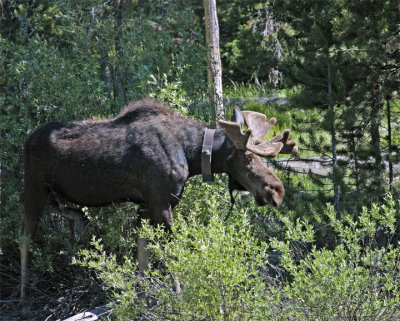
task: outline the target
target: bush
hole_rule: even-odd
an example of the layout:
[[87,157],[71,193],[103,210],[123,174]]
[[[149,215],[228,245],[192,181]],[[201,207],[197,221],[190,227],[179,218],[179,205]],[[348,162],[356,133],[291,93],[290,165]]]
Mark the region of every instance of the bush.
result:
[[[228,223],[224,220],[228,209],[227,194],[222,192],[220,182],[213,186],[192,183],[188,185],[187,195],[175,212],[172,233],[168,234],[160,227],[155,228],[146,223],[139,232],[140,236],[150,239],[151,267],[144,276],[137,272],[137,262],[126,256],[120,263],[114,255],[108,255],[99,241],[93,241],[95,249],[82,251],[76,263],[95,269],[108,287],[115,303],[114,315],[117,319],[124,320],[131,318],[169,320],[393,320],[400,317],[399,266],[399,249],[394,241],[399,213],[395,203],[390,198],[381,209],[375,206],[370,210],[365,209],[357,220],[347,216],[343,221],[338,221],[332,207],[328,206],[326,213],[338,244],[332,248],[317,248],[314,244],[315,231],[311,225],[305,222],[283,219],[285,235],[282,239],[273,238],[267,243],[256,238],[249,223],[249,213],[243,208],[233,211]],[[202,200],[193,201],[200,191],[206,196]],[[279,256],[279,262],[272,264],[266,259],[269,254],[273,262]]]
[[355,219],[349,216],[342,220],[337,220],[332,206],[328,206],[326,213],[339,242],[334,249],[325,248],[317,249],[314,245],[308,254],[301,258],[297,249],[300,243],[305,247],[310,247],[313,236],[312,228],[306,223],[293,224],[287,221],[287,229],[286,240],[280,241],[276,239],[271,242],[271,246],[282,253],[282,267],[289,276],[282,283],[278,282],[275,286],[276,310],[284,313],[286,320],[397,320],[400,316],[400,300],[399,283],[400,279],[399,256],[400,252],[397,239],[394,243],[398,223],[399,213],[395,203],[389,198],[386,203],[380,208],[374,205],[371,210],[364,208],[359,218]]
[[[155,228],[146,223],[139,232],[141,237],[146,237],[150,242],[149,248],[152,258],[151,263],[152,267],[143,278],[137,271],[137,264],[127,257],[119,265],[114,255],[108,256],[99,241],[94,241],[95,251],[83,251],[76,262],[100,271],[100,276],[111,290],[117,303],[115,313],[118,319],[124,320],[138,317],[162,320],[245,320],[256,319],[265,320],[265,315],[267,302],[264,298],[265,285],[258,272],[265,263],[267,250],[266,245],[255,238],[250,229],[246,211],[234,212],[234,222],[227,224],[223,221],[228,206],[221,208],[221,204],[227,204],[227,195],[221,192],[222,183],[218,182],[215,186],[194,184],[189,184],[186,191],[188,195],[174,213],[174,221],[172,225],[172,233],[168,234],[160,227]],[[207,195],[200,201],[193,201],[193,197],[200,190]],[[180,287],[182,291],[175,291]]]

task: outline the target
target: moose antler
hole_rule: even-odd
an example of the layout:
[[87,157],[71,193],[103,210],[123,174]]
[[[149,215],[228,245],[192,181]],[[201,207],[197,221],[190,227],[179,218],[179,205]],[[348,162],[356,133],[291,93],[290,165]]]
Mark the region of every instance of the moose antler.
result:
[[250,111],[243,111],[242,114],[246,123],[248,128],[244,134],[242,131],[241,124],[227,121],[220,120],[219,123],[227,135],[237,148],[250,151],[258,155],[266,157],[276,157],[278,153],[287,154],[296,153],[298,149],[294,140],[287,141],[290,135],[290,130],[286,129],[283,134],[279,134],[267,141],[263,141],[265,137],[276,122],[276,118],[273,117],[266,123],[266,116],[261,113]]

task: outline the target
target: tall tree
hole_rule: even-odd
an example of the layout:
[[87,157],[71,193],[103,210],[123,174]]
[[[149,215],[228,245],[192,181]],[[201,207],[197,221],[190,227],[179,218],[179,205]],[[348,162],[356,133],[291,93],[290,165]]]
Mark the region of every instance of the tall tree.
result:
[[[279,36],[285,44],[284,50],[286,51],[281,67],[284,72],[284,81],[287,86],[295,88],[294,94],[291,98],[294,106],[316,110],[315,118],[312,123],[297,122],[298,126],[297,131],[303,133],[302,138],[309,137],[301,142],[316,154],[330,156],[332,160],[331,183],[333,193],[322,193],[324,204],[327,200],[326,196],[332,197],[338,216],[340,216],[341,200],[339,194],[343,179],[343,172],[338,163],[338,135],[337,131],[338,113],[338,103],[343,100],[343,94],[340,69],[337,62],[336,47],[340,47],[340,40],[335,37],[332,21],[341,8],[335,1],[321,2],[310,2],[282,1],[272,1],[274,13],[282,25]],[[327,184],[315,178],[316,182],[320,184],[321,188]]]
[[217,11],[216,0],[203,0],[205,15],[205,20],[206,40],[208,51],[207,50],[208,73],[208,82],[211,89],[211,101],[215,109],[215,118],[216,120],[225,118],[225,113],[223,103],[222,74],[219,40],[219,29]]
[[115,44],[115,49],[116,61],[114,69],[114,100],[122,99],[126,105],[127,102],[123,93],[123,89],[121,76],[121,66],[120,68],[123,53],[122,48],[122,12],[123,10],[121,0],[114,0],[113,7],[114,5],[114,22]]
[[[298,132],[308,133],[308,138],[302,142],[316,153],[324,153],[332,157],[333,170],[332,175],[333,200],[338,210],[339,202],[343,209],[361,208],[359,202],[366,204],[380,199],[384,193],[384,167],[381,131],[384,116],[385,92],[392,95],[398,85],[399,50],[398,43],[394,45],[398,39],[399,8],[395,1],[378,1],[373,3],[346,1],[303,2],[276,0],[271,2],[273,11],[281,23],[280,37],[285,43],[286,55],[281,67],[284,72],[285,84],[295,90],[292,98],[293,105],[303,108],[318,110],[317,116],[311,124],[299,124]],[[329,144],[324,143],[328,133],[330,137]],[[321,140],[317,139],[316,131],[320,133]],[[338,160],[339,155],[345,156]]]

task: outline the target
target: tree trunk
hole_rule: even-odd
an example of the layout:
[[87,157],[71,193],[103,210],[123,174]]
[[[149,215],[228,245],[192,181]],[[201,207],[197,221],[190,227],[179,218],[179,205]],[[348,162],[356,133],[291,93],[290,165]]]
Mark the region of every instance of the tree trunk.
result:
[[334,105],[331,98],[332,92],[332,86],[330,68],[330,63],[329,52],[328,55],[328,63],[327,67],[328,79],[327,78],[328,86],[328,100],[331,125],[331,136],[332,158],[333,162],[332,177],[332,181],[334,189],[334,206],[336,211],[336,215],[337,219],[341,218],[340,200],[339,189],[339,185],[337,180],[338,176],[337,155],[337,146],[335,128],[335,122]]
[[388,146],[388,158],[389,178],[389,190],[392,195],[393,193],[393,170],[392,149],[392,138],[391,117],[391,109],[389,100],[387,97],[386,101],[387,105],[387,114],[388,132],[387,136]]
[[111,98],[111,73],[109,65],[106,59],[108,58],[105,58],[104,71],[104,88],[106,97],[109,101]]
[[114,17],[115,47],[116,57],[115,64],[113,69],[114,91],[114,101],[117,102],[118,100],[123,98],[122,84],[121,80],[120,69],[119,64],[120,66],[120,61],[122,57],[122,50],[121,52],[122,44],[122,34],[121,29],[122,19],[121,0],[114,0]]
[[379,113],[384,106],[379,98],[380,95],[377,91],[370,102],[371,106],[371,111],[370,117],[371,125],[370,129],[371,141],[370,145],[371,151],[371,155],[375,160],[373,171],[372,180],[371,184],[375,187],[376,195],[375,193],[374,201],[378,201],[382,200],[384,193],[384,178],[383,174],[384,170],[384,166],[383,159],[381,151],[380,136],[379,130],[380,128],[380,117]]
[[349,151],[353,154],[354,162],[354,177],[355,181],[356,195],[355,200],[356,204],[357,214],[361,214],[361,210],[360,195],[361,195],[360,188],[360,178],[359,159],[358,154],[356,146],[356,139],[354,133],[353,133],[351,137],[350,146],[351,150]]
[[215,115],[215,119],[225,119],[225,113],[223,105],[222,76],[222,72],[219,43],[219,29],[216,4],[216,0],[203,0],[205,15],[206,42],[208,51],[207,55],[208,67],[208,81],[211,91],[211,100],[214,107]]
[[[2,204],[3,205],[5,201],[4,192],[2,190],[4,182],[2,166],[2,163],[0,163],[0,204]],[[2,214],[0,210],[0,217],[2,216],[1,213]]]

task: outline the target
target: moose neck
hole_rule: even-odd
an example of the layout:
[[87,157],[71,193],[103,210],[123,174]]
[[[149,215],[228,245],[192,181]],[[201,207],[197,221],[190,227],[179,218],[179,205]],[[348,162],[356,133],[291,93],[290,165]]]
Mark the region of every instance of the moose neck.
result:
[[[226,172],[227,168],[226,164],[226,160],[229,154],[227,146],[227,138],[223,130],[215,130],[213,145],[212,149],[211,166],[212,173],[221,173]],[[192,145],[189,153],[186,153],[187,159],[189,166],[189,170],[190,176],[193,176],[201,174],[201,156],[202,144],[205,130],[203,129],[197,133],[199,136],[196,140],[197,144]]]

